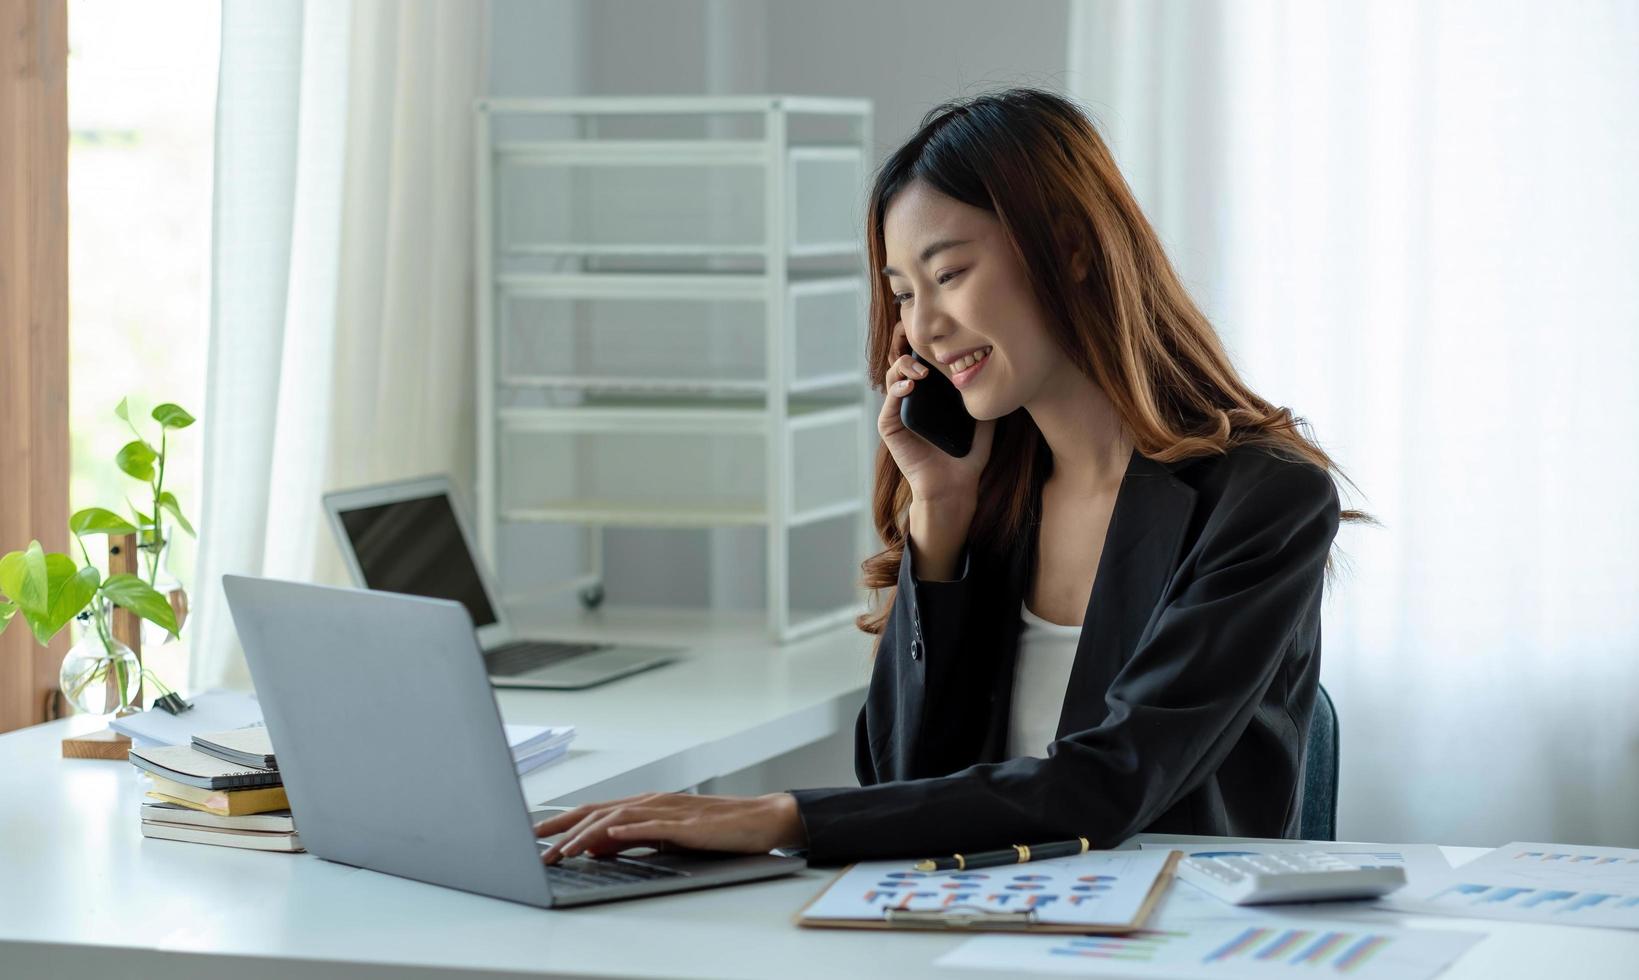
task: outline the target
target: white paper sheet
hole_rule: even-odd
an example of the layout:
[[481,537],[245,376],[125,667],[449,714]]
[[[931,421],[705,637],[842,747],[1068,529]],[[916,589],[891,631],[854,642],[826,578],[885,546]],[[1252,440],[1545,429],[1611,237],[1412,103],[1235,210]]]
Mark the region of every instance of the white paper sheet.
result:
[[1379,904],[1395,910],[1597,927],[1639,929],[1639,849],[1514,842],[1499,848],[1437,879],[1421,882],[1384,898]]
[[1639,849],[1610,847],[1566,845],[1529,842],[1513,842],[1492,850],[1458,869],[1457,874],[1506,872],[1552,885],[1574,884],[1584,887],[1639,888]]
[[1040,922],[1096,926],[1128,923],[1134,919],[1168,858],[1168,851],[1105,851],[969,871],[919,872],[912,861],[862,862],[852,867],[803,913],[804,918],[882,919],[886,910],[936,911],[970,909],[1001,913],[1033,908]]
[[517,773],[521,776],[540,768],[567,755],[568,749],[568,743],[560,743],[536,751],[532,754],[520,756],[515,754],[515,766]]
[[1299,924],[1263,923],[1202,923],[1185,929],[1147,930],[1125,936],[1024,936],[990,935],[973,938],[936,961],[938,966],[1066,975],[1189,978],[1235,977],[1240,978],[1342,976],[1379,980],[1420,980],[1437,974],[1484,937],[1481,933],[1437,930],[1406,930],[1345,921],[1309,920]]
[[187,699],[193,707],[175,716],[156,708],[113,719],[108,725],[112,730],[149,744],[172,745],[190,744],[193,734],[207,734],[235,729],[261,723],[262,712],[254,694],[227,690],[211,690]]
[[547,726],[512,724],[508,723],[503,726],[514,760],[520,763],[550,749],[567,746],[575,734],[575,726]]

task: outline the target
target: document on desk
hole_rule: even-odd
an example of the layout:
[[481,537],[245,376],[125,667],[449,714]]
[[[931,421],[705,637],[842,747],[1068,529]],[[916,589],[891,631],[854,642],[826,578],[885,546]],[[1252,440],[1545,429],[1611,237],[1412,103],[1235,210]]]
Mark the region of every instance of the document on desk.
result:
[[1170,863],[1170,851],[1103,851],[967,871],[918,871],[910,860],[861,862],[848,868],[800,913],[799,922],[806,925],[892,922],[896,913],[972,914],[979,916],[1031,912],[1030,921],[1044,926],[1127,927],[1142,925]]
[[1611,928],[1639,929],[1639,849],[1516,842],[1502,846],[1436,880],[1421,882],[1382,899],[1377,904],[1394,910]]
[[158,745],[189,745],[193,735],[226,731],[262,723],[262,712],[254,693],[223,690],[212,690],[192,697],[192,708],[174,716],[160,709],[152,709],[113,719],[109,724],[110,728],[139,742]]
[[1438,974],[1485,936],[1474,932],[1390,928],[1345,921],[1307,920],[1300,924],[1262,923],[1204,923],[1184,929],[1147,930],[1120,936],[1043,937],[994,935],[971,939],[934,962],[937,966],[1080,976],[1196,978],[1258,978],[1343,976],[1376,980],[1420,980]]
[[514,759],[516,771],[521,776],[565,756],[576,731],[574,726],[548,726],[505,724],[504,729]]

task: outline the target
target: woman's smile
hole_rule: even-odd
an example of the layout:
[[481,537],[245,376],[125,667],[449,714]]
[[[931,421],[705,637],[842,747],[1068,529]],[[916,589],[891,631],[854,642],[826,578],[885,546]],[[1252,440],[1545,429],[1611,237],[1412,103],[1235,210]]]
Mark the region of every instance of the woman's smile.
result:
[[954,385],[959,389],[963,388],[970,384],[987,363],[993,348],[986,347],[967,355],[953,363],[951,379]]

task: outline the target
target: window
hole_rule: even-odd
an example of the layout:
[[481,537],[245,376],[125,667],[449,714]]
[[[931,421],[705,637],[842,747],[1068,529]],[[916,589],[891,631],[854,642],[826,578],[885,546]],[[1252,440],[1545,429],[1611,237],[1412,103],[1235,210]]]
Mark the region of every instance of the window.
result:
[[[208,329],[214,115],[219,37],[218,0],[173,0],[160,8],[111,0],[71,0],[68,11],[69,218],[71,510],[98,505],[129,515],[128,500],[146,509],[150,492],[115,466],[114,455],[133,436],[112,412],[122,397],[131,397],[134,421],[155,440],[159,431],[147,414],[155,404],[172,400],[202,418]],[[200,514],[202,428],[197,424],[172,438],[165,482],[191,520]],[[145,661],[172,687],[187,682],[186,642],[142,651]],[[174,538],[168,564],[171,572],[192,587],[195,543],[181,533]],[[90,550],[94,562],[104,558],[99,546]]]

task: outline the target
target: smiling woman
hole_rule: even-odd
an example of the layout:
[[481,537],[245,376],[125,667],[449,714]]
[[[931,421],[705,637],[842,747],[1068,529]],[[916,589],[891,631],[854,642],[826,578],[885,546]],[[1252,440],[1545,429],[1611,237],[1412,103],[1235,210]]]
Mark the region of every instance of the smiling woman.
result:
[[[1037,89],[1015,89],[937,107],[878,171],[866,229],[875,279],[867,354],[885,389],[873,515],[885,549],[864,563],[865,583],[888,599],[858,625],[878,638],[870,689],[855,730],[858,788],[806,789],[749,799],[661,794],[578,808],[538,827],[542,835],[566,832],[547,859],[644,843],[745,851],[803,843],[821,861],[953,852],[1084,836],[1104,848],[1140,831],[1294,837],[1302,801],[1299,781],[1319,675],[1321,596],[1338,522],[1371,518],[1340,508],[1332,462],[1295,415],[1258,397],[1238,377],[1211,325],[1191,300],[1090,121],[1073,102]],[[977,424],[970,452],[954,458],[901,425],[899,407],[933,369],[948,375]]]

